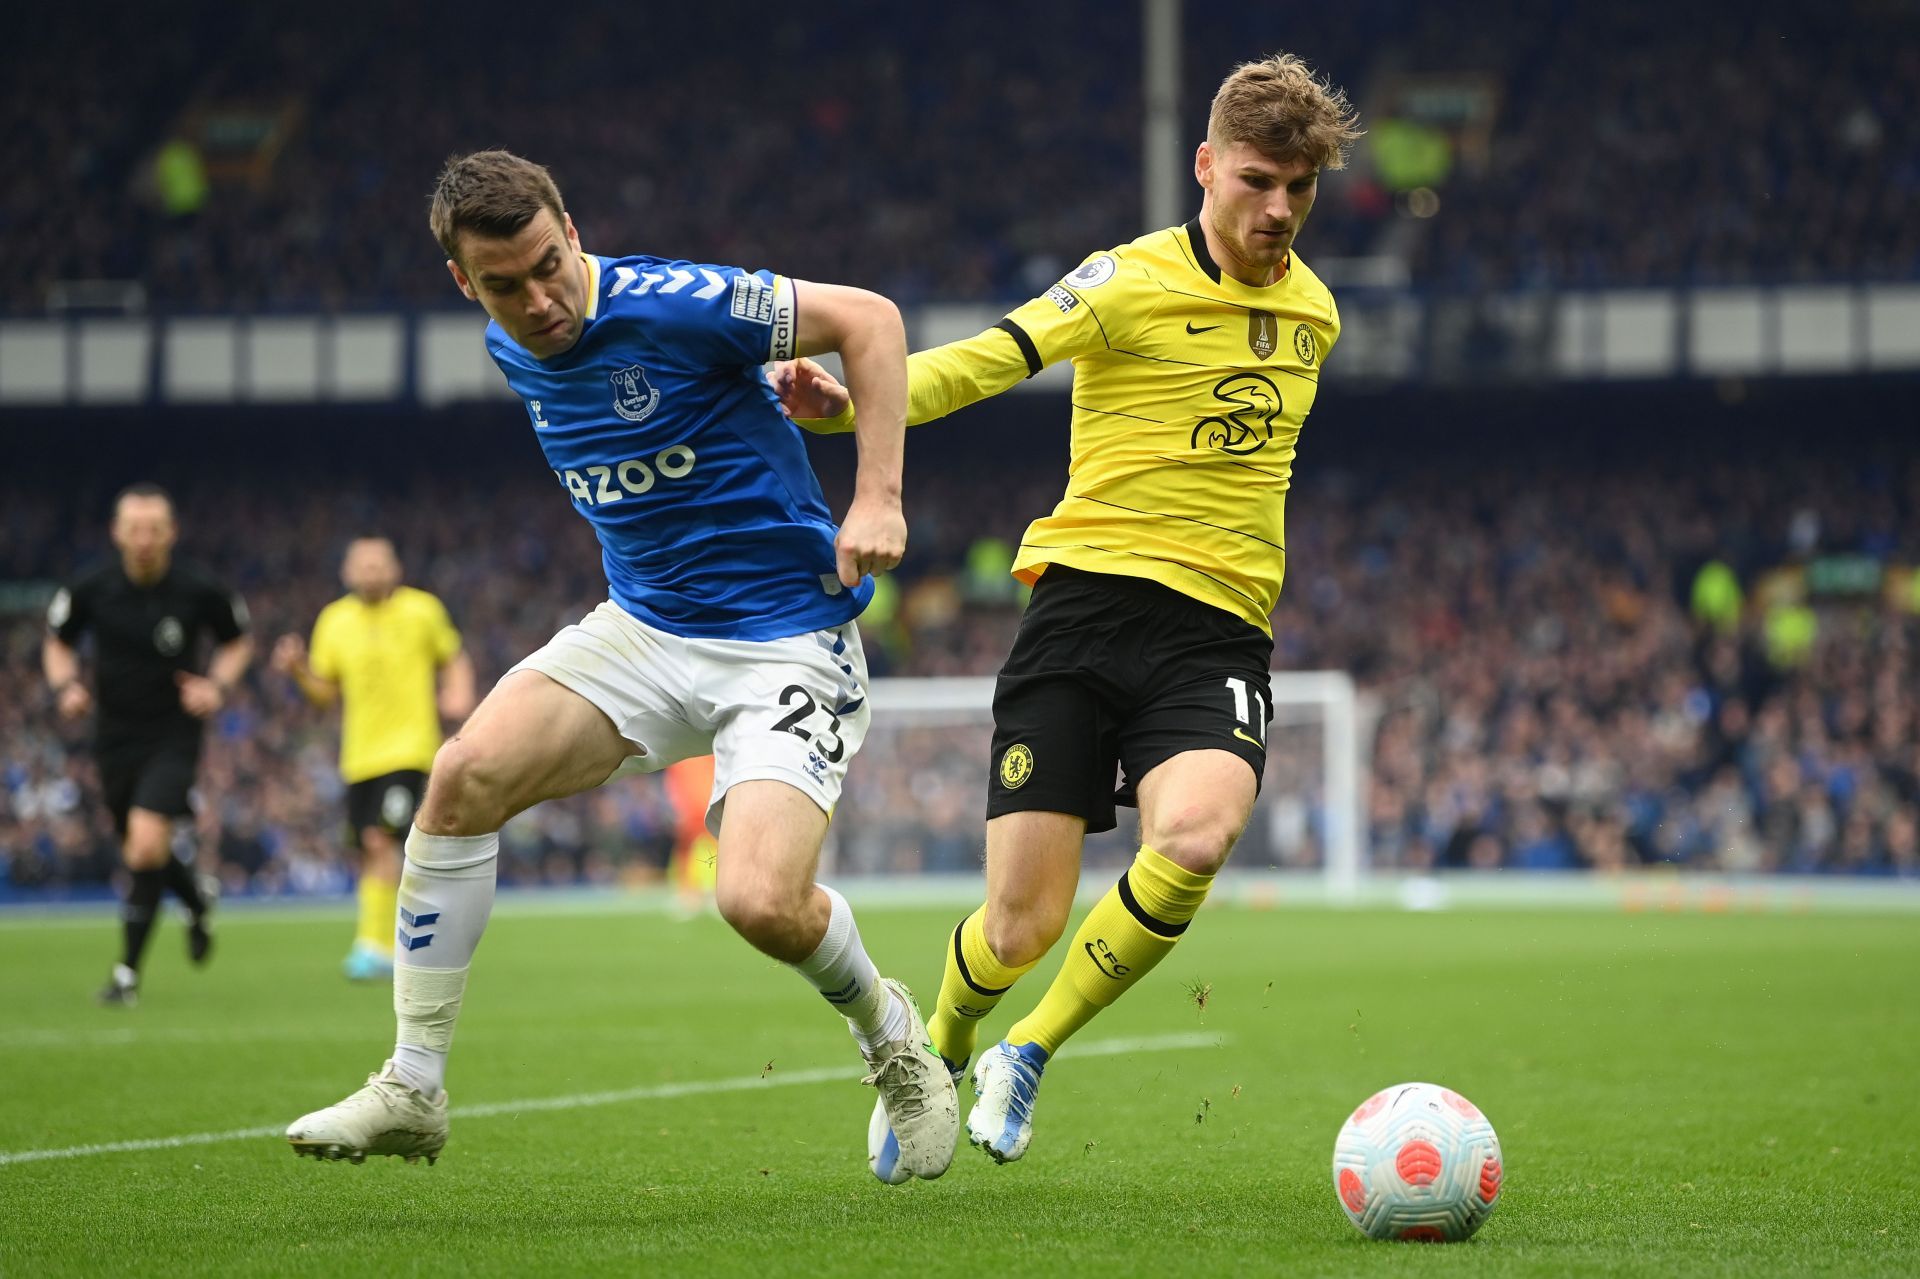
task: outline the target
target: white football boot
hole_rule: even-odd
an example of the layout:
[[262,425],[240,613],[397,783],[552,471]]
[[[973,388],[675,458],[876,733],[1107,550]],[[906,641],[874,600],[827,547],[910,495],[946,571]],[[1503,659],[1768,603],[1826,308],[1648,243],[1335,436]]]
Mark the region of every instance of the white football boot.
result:
[[873,1071],[861,1082],[875,1086],[880,1094],[868,1128],[869,1165],[875,1176],[890,1184],[901,1184],[913,1176],[931,1180],[940,1177],[950,1165],[958,1142],[959,1122],[956,1076],[930,1043],[927,1029],[910,991],[897,980],[883,979],[883,985],[906,1006],[909,1022],[906,1039],[868,1062]]
[[[884,1101],[877,1099],[870,1120],[868,1138],[868,1153],[869,1165],[875,1176],[888,1184],[902,1184],[914,1176],[900,1161],[900,1146],[889,1121]],[[956,1064],[942,1056],[940,1060],[956,1089],[955,1108],[957,1122],[957,1089],[966,1072],[966,1062]],[[955,1146],[958,1137],[956,1121]]]
[[423,1157],[432,1165],[446,1143],[449,1125],[446,1092],[431,1100],[401,1080],[390,1060],[381,1071],[369,1077],[366,1085],[340,1102],[302,1117],[289,1126],[286,1135],[296,1155],[361,1163],[369,1156],[402,1156],[409,1164]]

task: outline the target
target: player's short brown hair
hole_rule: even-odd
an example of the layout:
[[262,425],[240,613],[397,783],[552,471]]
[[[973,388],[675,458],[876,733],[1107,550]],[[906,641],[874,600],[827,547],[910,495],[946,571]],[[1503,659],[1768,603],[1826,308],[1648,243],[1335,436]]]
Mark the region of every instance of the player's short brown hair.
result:
[[431,230],[448,257],[459,261],[460,236],[467,232],[490,238],[509,238],[522,231],[544,208],[564,222],[564,207],[558,188],[546,168],[505,150],[486,150],[450,158],[438,176],[431,199],[429,217]]
[[1323,169],[1343,168],[1348,146],[1362,134],[1356,113],[1343,91],[1313,73],[1304,61],[1293,54],[1280,53],[1238,66],[1225,78],[1213,99],[1208,122],[1208,142],[1217,150],[1236,143],[1246,143],[1270,158],[1283,163],[1305,158]]

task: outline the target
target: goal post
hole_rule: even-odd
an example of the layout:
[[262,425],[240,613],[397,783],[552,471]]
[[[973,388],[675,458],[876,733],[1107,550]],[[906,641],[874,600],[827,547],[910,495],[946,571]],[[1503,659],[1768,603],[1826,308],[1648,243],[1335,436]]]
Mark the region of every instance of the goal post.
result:
[[[984,795],[991,741],[992,677],[876,679],[871,688],[873,715],[868,737],[851,769],[824,855],[824,868],[835,874],[892,878],[977,876],[984,842]],[[1228,874],[1237,877],[1272,872],[1310,883],[1317,877],[1324,900],[1342,905],[1359,899],[1365,874],[1367,741],[1363,700],[1349,675],[1339,671],[1275,672],[1271,674],[1273,720],[1267,735],[1268,761],[1262,794]],[[1137,844],[1137,815],[1123,808],[1117,830],[1087,840],[1087,865],[1125,865]]]
[[1321,774],[1323,781],[1325,891],[1330,902],[1351,904],[1359,898],[1367,824],[1366,794],[1361,779],[1368,769],[1364,753],[1369,746],[1360,729],[1360,698],[1351,676],[1344,671],[1276,672],[1270,673],[1276,730],[1287,715],[1317,718],[1321,739]]

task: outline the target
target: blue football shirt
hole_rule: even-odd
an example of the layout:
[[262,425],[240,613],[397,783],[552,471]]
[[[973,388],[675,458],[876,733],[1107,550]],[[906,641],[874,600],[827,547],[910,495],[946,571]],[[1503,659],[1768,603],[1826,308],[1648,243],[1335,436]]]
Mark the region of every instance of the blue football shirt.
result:
[[837,531],[805,452],[801,431],[782,413],[760,365],[795,354],[796,312],[792,282],[773,274],[641,256],[610,258],[582,255],[589,274],[588,306],[581,335],[571,349],[547,361],[537,359],[490,322],[487,348],[525,407],[554,476],[597,534],[612,600],[647,624],[682,637],[766,641],[836,626],[860,614],[873,594],[870,577],[850,592],[838,580],[834,550]]

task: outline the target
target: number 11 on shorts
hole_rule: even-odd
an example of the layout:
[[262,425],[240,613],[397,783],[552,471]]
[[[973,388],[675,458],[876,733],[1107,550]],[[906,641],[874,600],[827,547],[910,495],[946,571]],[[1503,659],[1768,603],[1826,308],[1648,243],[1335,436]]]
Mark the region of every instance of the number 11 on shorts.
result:
[[[1260,746],[1264,747],[1264,734],[1267,710],[1263,695],[1257,690],[1250,690],[1246,681],[1239,677],[1229,677],[1224,682],[1233,695],[1236,716],[1240,723],[1250,727]],[[1250,698],[1253,707],[1258,709],[1256,714],[1249,718]]]

